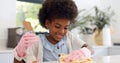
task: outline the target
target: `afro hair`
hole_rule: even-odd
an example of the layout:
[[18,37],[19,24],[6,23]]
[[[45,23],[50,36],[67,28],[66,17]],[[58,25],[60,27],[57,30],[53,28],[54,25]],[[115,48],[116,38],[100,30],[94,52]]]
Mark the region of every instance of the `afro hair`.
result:
[[40,24],[42,25],[42,27],[46,28],[45,23],[46,20],[52,21],[54,19],[66,19],[70,20],[70,23],[74,23],[75,20],[73,20],[77,17],[78,13],[78,10],[76,5],[73,0],[47,0],[43,3],[42,8],[40,8],[38,16]]

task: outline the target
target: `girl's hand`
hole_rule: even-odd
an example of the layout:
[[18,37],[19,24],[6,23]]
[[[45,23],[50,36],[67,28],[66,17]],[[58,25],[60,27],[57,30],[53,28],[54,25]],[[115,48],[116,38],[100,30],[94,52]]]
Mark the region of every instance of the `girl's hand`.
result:
[[24,57],[26,55],[26,51],[28,48],[29,47],[33,44],[39,41],[38,40],[38,39],[36,35],[34,34],[36,33],[32,33],[28,32],[24,34],[20,40],[20,41],[17,46],[16,49],[17,55],[20,57]]
[[89,49],[91,52],[91,54],[94,54],[94,51],[92,47],[86,44],[84,44],[81,48],[85,47]]

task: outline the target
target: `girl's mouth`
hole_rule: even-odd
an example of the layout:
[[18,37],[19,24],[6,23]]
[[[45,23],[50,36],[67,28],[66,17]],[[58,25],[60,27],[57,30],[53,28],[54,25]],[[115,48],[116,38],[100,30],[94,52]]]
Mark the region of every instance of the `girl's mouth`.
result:
[[57,40],[58,39],[62,39],[63,37],[63,35],[56,35]]

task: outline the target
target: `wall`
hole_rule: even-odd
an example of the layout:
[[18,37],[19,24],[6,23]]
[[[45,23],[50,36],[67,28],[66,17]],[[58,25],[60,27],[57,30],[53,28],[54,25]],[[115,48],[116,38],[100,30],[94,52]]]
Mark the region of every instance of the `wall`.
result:
[[114,32],[112,34],[112,41],[115,42],[116,42],[120,43],[120,17],[119,19],[120,15],[120,6],[119,8],[120,4],[120,0],[101,0],[101,4],[102,3],[104,7],[111,6],[111,7],[115,12],[114,20],[115,19],[116,20],[112,22],[112,27]]
[[89,9],[93,7],[93,6],[97,6],[101,7],[101,5],[100,0],[74,0],[77,5],[79,10],[82,9]]
[[0,50],[3,49],[7,48],[6,47],[7,39],[7,29],[10,28],[17,26],[16,25],[16,0],[1,0],[0,5]]

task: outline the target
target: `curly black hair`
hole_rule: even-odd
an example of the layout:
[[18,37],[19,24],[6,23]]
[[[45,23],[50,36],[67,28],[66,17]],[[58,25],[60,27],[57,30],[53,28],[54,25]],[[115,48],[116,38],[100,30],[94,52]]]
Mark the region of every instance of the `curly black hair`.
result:
[[42,27],[46,28],[45,23],[46,19],[49,19],[47,20],[52,21],[52,19],[66,19],[70,20],[70,23],[74,23],[76,21],[74,19],[76,18],[78,14],[78,10],[76,5],[74,1],[72,0],[46,0],[43,4],[41,9],[39,10],[39,14],[38,15],[39,21],[42,26]]

